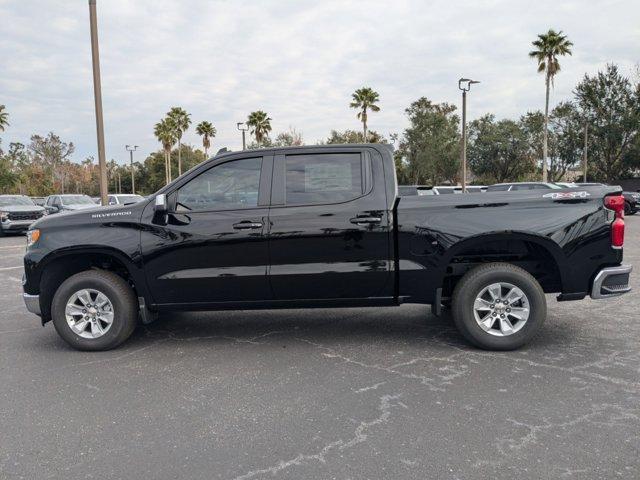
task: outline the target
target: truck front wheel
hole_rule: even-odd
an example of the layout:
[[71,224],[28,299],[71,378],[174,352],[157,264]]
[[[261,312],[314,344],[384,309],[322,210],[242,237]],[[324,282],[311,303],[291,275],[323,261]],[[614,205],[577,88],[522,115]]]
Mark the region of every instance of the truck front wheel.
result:
[[466,273],[455,287],[452,298],[452,310],[453,318],[458,329],[469,342],[478,347],[490,350],[512,350],[523,346],[539,331],[546,317],[546,301],[543,290],[537,280],[522,268],[506,263],[490,263],[475,268]]
[[127,339],[135,329],[137,318],[137,301],[132,289],[124,279],[112,272],[100,270],[90,270],[75,274],[64,281],[54,295],[51,310],[54,327],[60,336],[75,349],[97,351],[115,348]]

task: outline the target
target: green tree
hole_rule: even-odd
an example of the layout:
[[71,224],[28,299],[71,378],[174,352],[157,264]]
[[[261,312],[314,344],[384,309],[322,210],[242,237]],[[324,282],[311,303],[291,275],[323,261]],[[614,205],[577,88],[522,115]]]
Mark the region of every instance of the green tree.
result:
[[[166,155],[166,151],[160,150],[149,155],[141,164],[137,165],[137,169],[139,174],[136,178],[136,189],[139,193],[150,194],[158,190],[164,186],[166,182],[166,166],[167,160]],[[182,145],[181,156],[185,172],[207,159],[201,150],[194,150],[190,145]],[[173,165],[177,165],[177,151],[172,151],[170,161]],[[123,176],[123,190],[129,183],[124,182]]]
[[5,105],[0,105],[0,132],[4,132],[6,127],[10,125],[8,121],[9,114],[6,112],[6,108]]
[[41,165],[50,176],[52,185],[55,192],[60,190],[65,174],[64,163],[69,161],[75,150],[75,145],[71,142],[63,142],[58,135],[51,132],[45,137],[38,135],[32,135],[28,149],[32,161]]
[[561,102],[551,111],[550,118],[551,151],[549,169],[549,181],[562,181],[568,171],[580,164],[583,153],[583,143],[584,139],[583,134],[584,122],[582,114],[574,103],[570,102]]
[[640,141],[640,84],[633,85],[629,79],[623,76],[615,65],[607,65],[606,69],[593,76],[585,75],[584,79],[577,85],[574,92],[584,119],[588,124],[588,153],[589,159],[588,168],[594,179],[610,182],[614,182],[629,174],[635,169],[640,168],[640,158],[632,154]]
[[180,107],[172,107],[166,116],[171,120],[172,125],[175,130],[175,135],[178,145],[178,177],[182,174],[181,145],[181,140],[183,133],[187,131],[191,123],[190,114]]
[[536,59],[538,66],[538,72],[545,74],[545,86],[546,90],[544,119],[542,167],[543,173],[543,181],[547,181],[547,146],[549,114],[549,102],[550,88],[553,84],[555,75],[560,71],[560,64],[557,57],[572,54],[571,48],[573,45],[561,31],[557,32],[550,28],[547,33],[539,34],[537,39],[531,43],[536,48],[528,54],[529,56]]
[[154,128],[154,134],[162,146],[164,152],[165,168],[165,184],[171,183],[172,178],[170,157],[173,145],[176,143],[176,131],[172,121],[167,117],[156,124]]
[[12,193],[15,186],[18,180],[18,176],[15,172],[15,165],[10,156],[8,155],[4,155],[0,143],[0,193]]
[[196,127],[196,133],[202,137],[203,146],[205,153],[205,157],[208,158],[208,150],[211,145],[211,139],[215,137],[217,133],[216,129],[210,122],[206,121],[201,121]]
[[[533,170],[537,172],[542,170],[543,146],[544,116],[543,112],[537,110],[532,112],[528,112],[520,117],[518,124],[527,138],[528,147],[527,160],[532,166]],[[548,154],[553,158],[554,152],[554,137],[550,131],[547,140]]]
[[[333,144],[343,144],[362,143],[366,143],[363,136],[363,132],[348,129],[342,132],[335,130],[331,130],[330,134],[326,141],[320,143]],[[368,131],[368,143],[387,143],[387,141],[382,134],[375,131]]]
[[294,127],[290,127],[288,131],[282,132],[277,135],[273,143],[273,145],[277,147],[292,146],[300,146],[304,145],[303,137],[301,132],[298,132]]
[[522,180],[530,173],[534,171],[534,166],[529,159],[529,147],[526,134],[517,122],[508,119],[496,121],[494,115],[488,114],[471,122],[469,126],[469,145],[468,150],[469,164],[475,174],[485,183],[490,183]]
[[263,140],[268,137],[269,132],[271,132],[272,128],[270,123],[272,119],[263,111],[259,110],[250,113],[246,122],[250,129],[251,134],[255,136],[256,142],[259,148],[261,145]]
[[376,104],[379,100],[379,94],[370,88],[368,87],[363,87],[356,90],[352,95],[352,100],[349,107],[360,110],[358,111],[357,118],[361,120],[363,124],[363,137],[365,144],[368,140],[367,132],[368,110],[375,112],[380,111],[380,107]]
[[460,151],[459,117],[454,114],[456,107],[448,103],[435,104],[423,96],[411,104],[405,111],[409,119],[410,125],[405,131],[398,150],[400,158],[396,160],[398,172],[405,183],[435,185],[445,181],[456,182],[460,165],[459,159]]

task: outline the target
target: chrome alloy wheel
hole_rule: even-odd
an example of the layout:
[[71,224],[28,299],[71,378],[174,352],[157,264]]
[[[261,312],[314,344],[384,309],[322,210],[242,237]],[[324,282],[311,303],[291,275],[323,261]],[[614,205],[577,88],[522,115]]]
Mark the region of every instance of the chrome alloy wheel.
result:
[[491,284],[480,291],[474,302],[474,317],[479,326],[487,333],[500,337],[512,335],[522,329],[528,320],[530,313],[529,299],[521,289],[509,283],[500,282]]
[[68,300],[65,310],[65,315],[67,323],[73,332],[81,337],[89,339],[95,339],[101,337],[111,328],[114,317],[114,311],[112,303],[106,295],[99,291],[94,289],[83,289],[74,293]]

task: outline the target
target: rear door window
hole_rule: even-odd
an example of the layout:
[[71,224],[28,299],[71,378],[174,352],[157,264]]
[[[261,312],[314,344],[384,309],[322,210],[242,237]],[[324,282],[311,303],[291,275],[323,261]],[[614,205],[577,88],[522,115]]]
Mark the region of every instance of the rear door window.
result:
[[311,205],[316,204],[339,203],[355,199],[365,194],[367,187],[371,182],[367,178],[371,173],[371,169],[367,168],[362,155],[357,153],[348,153],[312,154],[302,155],[287,155],[285,159],[285,199],[286,205]]

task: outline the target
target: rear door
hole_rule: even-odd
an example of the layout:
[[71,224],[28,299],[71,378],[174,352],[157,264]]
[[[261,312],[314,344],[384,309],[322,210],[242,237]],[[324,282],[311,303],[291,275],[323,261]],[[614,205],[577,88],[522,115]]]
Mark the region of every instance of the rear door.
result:
[[343,150],[293,151],[275,156],[271,198],[269,243],[270,261],[269,277],[275,300],[328,299],[359,299],[392,295],[392,283],[390,279],[389,224],[382,161],[380,154],[372,149],[347,148]]

